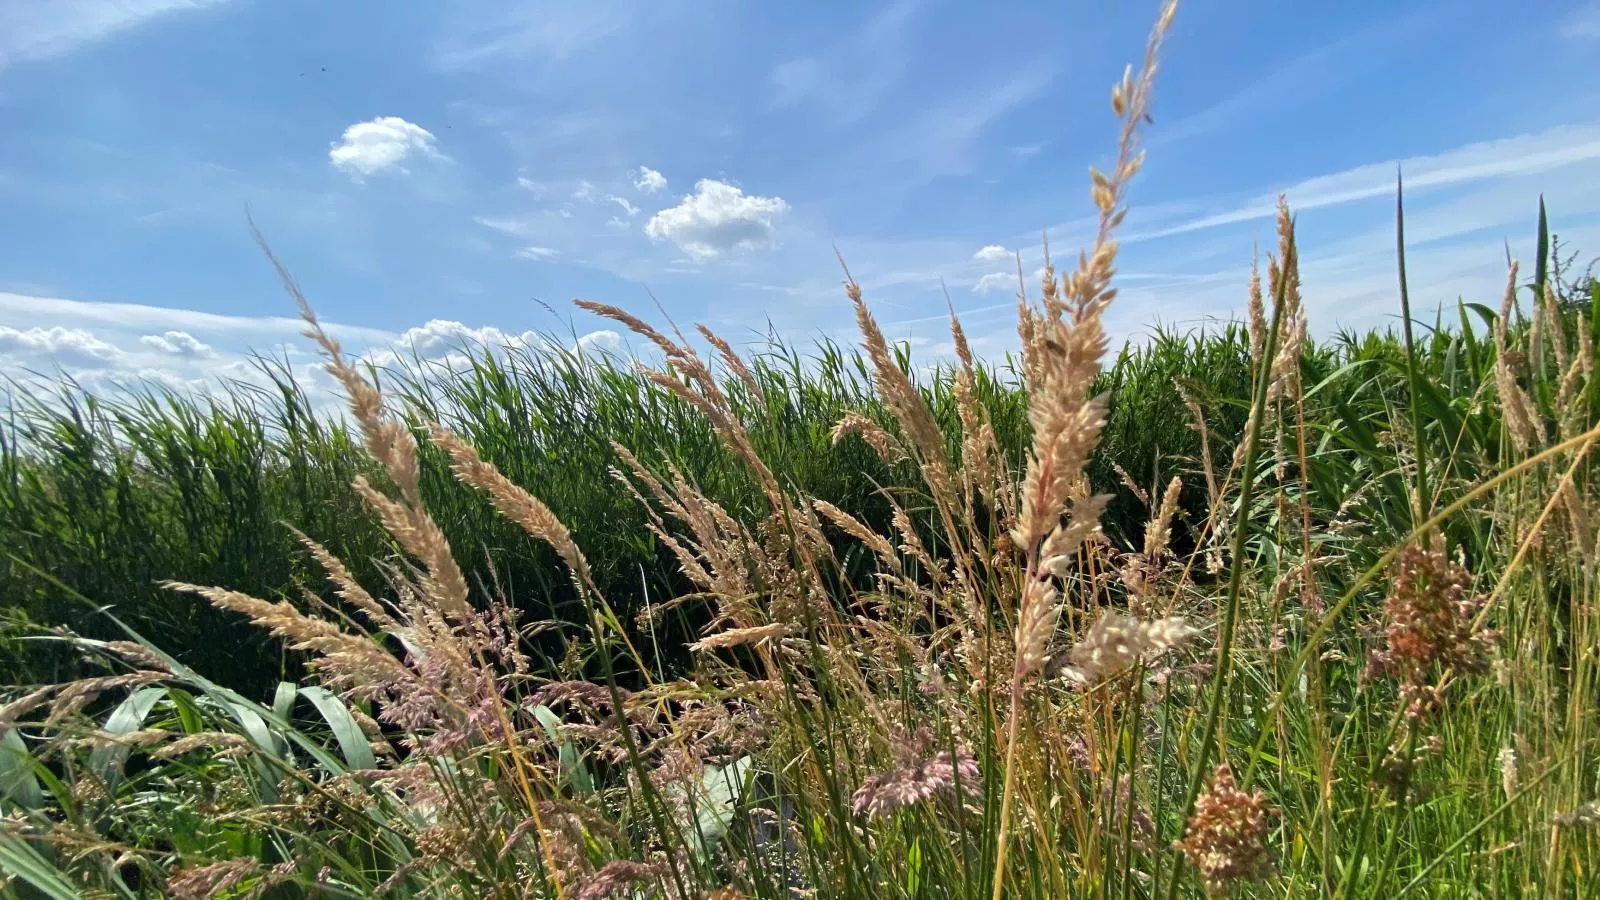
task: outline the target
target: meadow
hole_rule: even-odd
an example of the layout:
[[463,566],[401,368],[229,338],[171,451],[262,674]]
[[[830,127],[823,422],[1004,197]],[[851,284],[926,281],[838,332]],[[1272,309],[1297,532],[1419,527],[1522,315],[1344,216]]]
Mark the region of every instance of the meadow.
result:
[[1567,269],[1540,206],[1532,271],[1510,265],[1504,295],[1412,310],[1399,210],[1395,328],[1313,340],[1302,295],[1291,196],[1279,210],[1276,245],[1241,292],[1245,321],[1205,331],[1155,334],[1112,355],[1101,317],[1115,297],[1116,236],[1136,173],[1168,6],[1138,67],[1113,87],[1116,163],[1089,183],[1101,224],[1095,243],[1018,291],[1018,355],[978,361],[952,314],[956,362],[928,370],[883,335],[859,286],[845,280],[860,344],[737,348],[704,328],[691,340],[611,306],[581,301],[653,348],[648,367],[552,338],[539,347],[465,347],[466,366],[364,367],[325,333],[286,268],[270,255],[348,405],[330,420],[278,362],[261,361],[271,390],[244,384],[207,396],[91,394],[71,384],[15,391],[0,433],[0,897],[899,897],[1600,897],[1600,499],[1591,452],[1600,435],[1600,285]]

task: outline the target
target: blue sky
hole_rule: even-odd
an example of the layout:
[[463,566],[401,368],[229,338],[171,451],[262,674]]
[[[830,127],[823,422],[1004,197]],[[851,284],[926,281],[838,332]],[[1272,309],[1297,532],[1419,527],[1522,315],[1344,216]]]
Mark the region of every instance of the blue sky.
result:
[[[617,343],[602,323],[570,308],[572,297],[600,298],[657,319],[656,301],[680,324],[703,320],[739,343],[772,327],[791,338],[850,335],[836,246],[888,330],[932,359],[945,352],[944,288],[985,354],[1010,347],[1017,251],[1029,276],[1040,264],[1041,233],[1064,255],[1088,237],[1088,168],[1113,150],[1109,87],[1139,54],[1157,2],[875,3],[589,2],[236,0],[8,0],[0,11],[0,370],[66,370],[90,384],[142,376],[181,386],[244,372],[242,353],[284,347],[311,360],[285,298],[248,234],[247,210],[348,345],[380,354],[399,346],[442,356],[459,336],[511,339],[568,327],[592,346]],[[1600,256],[1600,1],[1577,0],[1291,3],[1278,0],[1192,0],[1180,9],[1156,91],[1147,166],[1132,190],[1114,331],[1135,338],[1156,322],[1194,328],[1241,311],[1253,240],[1270,244],[1273,197],[1284,190],[1299,215],[1305,287],[1314,331],[1387,324],[1395,313],[1392,176],[1407,171],[1411,286],[1418,305],[1498,299],[1506,246],[1529,257],[1538,193],[1547,195],[1556,229],[1574,247]]]

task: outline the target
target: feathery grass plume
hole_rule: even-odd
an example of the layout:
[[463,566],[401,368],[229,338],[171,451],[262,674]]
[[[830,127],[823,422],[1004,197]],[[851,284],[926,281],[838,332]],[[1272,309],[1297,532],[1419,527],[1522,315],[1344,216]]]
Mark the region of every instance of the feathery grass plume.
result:
[[892,466],[909,458],[909,453],[900,442],[875,422],[858,413],[851,412],[845,414],[834,427],[831,434],[832,444],[837,445],[846,437],[853,434],[859,436],[878,456],[886,464]]
[[1182,485],[1181,477],[1174,476],[1162,496],[1160,505],[1155,509],[1146,524],[1142,552],[1127,554],[1121,572],[1123,584],[1128,593],[1130,606],[1137,613],[1148,615],[1153,613],[1152,594],[1156,587],[1155,583],[1165,568],[1172,521],[1177,511]]
[[1207,487],[1207,509],[1214,511],[1219,504],[1220,494],[1210,447],[1210,430],[1203,409],[1187,388],[1175,379],[1173,383],[1176,392],[1192,418],[1189,428],[1196,432],[1200,443],[1200,462]]
[[1149,493],[1141,487],[1120,463],[1113,463],[1113,468],[1123,486],[1139,500],[1141,504],[1148,508],[1151,504]]
[[768,406],[764,391],[760,384],[744,361],[727,341],[703,324],[697,324],[696,329],[708,343],[712,345],[728,370],[736,377],[752,399],[763,408]]
[[782,638],[789,632],[789,626],[779,623],[769,625],[729,629],[703,638],[691,644],[689,649],[702,652],[716,649],[751,645]]
[[1518,792],[1519,780],[1519,772],[1517,751],[1510,745],[1501,748],[1498,755],[1498,760],[1501,776],[1502,791],[1508,801],[1513,800]]
[[235,733],[216,731],[202,731],[182,737],[153,751],[151,755],[158,759],[172,759],[194,751],[203,750],[213,753],[220,758],[230,755],[237,755],[249,752],[253,746],[249,739]]
[[1259,248],[1253,248],[1247,303],[1248,325],[1251,358],[1258,367],[1264,363],[1261,357],[1265,348],[1267,324],[1263,300],[1259,261]]
[[1541,295],[1535,298],[1536,315],[1542,315],[1545,323],[1544,328],[1556,373],[1564,373],[1568,367],[1569,353],[1567,345],[1563,319],[1558,310],[1554,284],[1547,280]]
[[954,754],[942,750],[929,759],[887,772],[869,776],[851,798],[854,813],[871,818],[880,818],[931,798],[955,793],[958,782],[965,793],[975,794],[981,786],[981,774],[975,759],[965,752]]
[[1477,623],[1487,599],[1471,593],[1472,577],[1463,565],[1450,560],[1443,550],[1430,550],[1409,544],[1398,556],[1392,589],[1384,604],[1384,647],[1373,651],[1368,660],[1373,672],[1386,674],[1407,685],[1424,686],[1435,667],[1462,672],[1480,672],[1486,669],[1497,635]]
[[435,425],[432,430],[433,441],[450,456],[454,473],[463,482],[487,494],[498,511],[517,524],[528,534],[549,544],[563,560],[576,578],[598,595],[590,577],[588,564],[567,528],[543,502],[507,478],[492,464],[482,459],[474,448],[459,437],[441,426]]
[[[1275,222],[1278,238],[1277,252],[1268,256],[1267,286],[1274,299],[1274,316],[1282,315],[1279,336],[1272,359],[1258,361],[1258,374],[1267,380],[1267,410],[1280,413],[1279,398],[1299,396],[1301,361],[1307,338],[1307,321],[1301,300],[1298,254],[1293,221],[1285,196],[1279,195]],[[1231,466],[1236,472],[1244,461],[1248,442],[1240,441],[1235,447]],[[1283,424],[1281,416],[1273,416],[1272,425],[1281,451]],[[1226,530],[1226,521],[1218,522],[1213,533],[1219,541]],[[1249,434],[1255,423],[1255,411],[1253,407],[1245,425],[1245,433]],[[1285,476],[1281,453],[1276,473],[1280,480]],[[1259,292],[1258,276],[1252,273],[1252,294]]]
[[420,473],[416,443],[408,428],[385,409],[380,392],[346,359],[340,342],[326,332],[294,278],[267,245],[263,236],[251,226],[257,243],[277,273],[283,286],[295,301],[307,326],[303,335],[317,343],[327,359],[326,368],[343,387],[368,453],[381,464],[401,493],[401,502],[391,500],[358,475],[355,489],[374,508],[384,525],[407,552],[422,562],[427,570],[423,580],[428,598],[453,618],[464,620],[472,614],[466,580],[451,553],[447,540],[424,506],[420,493]]
[[1567,812],[1559,812],[1552,816],[1552,824],[1559,828],[1591,828],[1600,826],[1600,799],[1588,801]]
[[155,745],[176,737],[178,733],[163,729],[155,728],[123,733],[97,732],[79,741],[93,747],[126,747],[137,748]]
[[311,654],[311,668],[323,674],[329,684],[341,687],[369,684],[386,684],[411,677],[404,665],[367,636],[346,632],[335,623],[302,613],[286,601],[270,602],[237,591],[168,581],[167,588],[200,596],[217,608],[241,614],[272,634],[288,641],[290,648]]
[[167,662],[158,654],[143,645],[132,641],[114,640],[105,642],[99,649],[114,655],[125,662],[140,669],[163,672],[168,670]]
[[107,691],[135,688],[161,681],[168,677],[167,671],[141,671],[115,675],[83,678],[68,683],[47,685],[30,691],[0,708],[0,730],[9,728],[26,715],[48,702],[50,706],[45,725],[53,725],[80,712]]
[[1090,395],[1108,345],[1100,315],[1116,294],[1110,286],[1117,247],[1112,235],[1127,214],[1123,203],[1127,186],[1141,166],[1140,128],[1147,115],[1161,43],[1176,13],[1176,0],[1167,0],[1151,33],[1138,76],[1129,68],[1112,92],[1113,111],[1122,121],[1117,157],[1110,176],[1091,168],[1091,197],[1100,215],[1093,248],[1080,254],[1078,268],[1061,283],[1059,297],[1053,266],[1047,254],[1043,312],[1035,312],[1019,299],[1024,364],[1029,384],[1029,419],[1034,436],[1023,480],[1017,520],[1009,538],[1027,560],[1017,620],[996,862],[993,871],[993,898],[1003,896],[1024,682],[1041,669],[1048,658],[1047,648],[1061,614],[1061,593],[1048,579],[1062,574],[1084,540],[1099,529],[1099,516],[1108,498],[1089,494],[1084,468],[1105,424],[1105,397]]
[[[953,470],[943,435],[926,403],[906,374],[894,360],[883,334],[869,308],[863,300],[861,288],[852,278],[846,282],[846,292],[854,307],[865,350],[874,367],[874,376],[880,398],[893,414],[907,438],[940,509],[953,511],[957,509]],[[953,518],[947,525],[954,525]]]
[[661,876],[658,867],[629,860],[618,860],[607,862],[590,878],[580,884],[572,895],[573,900],[605,900],[631,892],[631,886],[656,880]]
[[203,866],[182,869],[170,875],[166,885],[166,895],[174,900],[201,900],[230,895],[230,891],[246,879],[260,871],[260,863],[255,859],[246,857],[220,861]]
[[374,628],[385,630],[396,630],[402,627],[378,601],[358,582],[345,564],[318,542],[296,529],[290,528],[323,570],[336,591],[337,595],[360,610]]
[[1233,883],[1242,880],[1261,880],[1272,872],[1271,851],[1267,844],[1271,817],[1277,813],[1261,790],[1247,793],[1237,787],[1230,768],[1225,763],[1218,765],[1209,788],[1197,799],[1183,838],[1173,844],[1175,848],[1182,851],[1203,878],[1207,892],[1215,897],[1225,894]]
[[893,574],[900,575],[904,573],[904,568],[893,546],[886,538],[869,528],[858,519],[831,503],[815,498],[812,502],[814,508],[826,519],[847,534],[856,539],[872,550],[877,557]]
[[1182,477],[1174,476],[1169,483],[1162,497],[1162,501],[1154,517],[1147,523],[1144,539],[1143,551],[1147,559],[1155,559],[1166,553],[1171,534],[1171,525],[1178,508],[1178,502],[1182,487]]
[[[981,497],[993,508],[997,491],[995,466],[998,455],[992,427],[984,415],[976,396],[976,364],[966,336],[947,294],[946,299],[950,314],[950,330],[959,365],[955,371],[952,384],[957,403],[957,411],[962,425],[961,474],[966,501],[971,504]],[[970,523],[970,509],[967,518]]]
[[1507,283],[1498,317],[1493,329],[1496,351],[1494,370],[1494,380],[1504,414],[1505,427],[1517,449],[1525,454],[1544,443],[1543,427],[1532,401],[1519,384],[1518,375],[1513,369],[1513,355],[1509,346],[1508,331],[1515,304],[1518,264],[1514,259],[1508,268]]
[[1294,225],[1286,197],[1279,194],[1276,221],[1279,244],[1276,258],[1269,257],[1270,290],[1275,298],[1281,298],[1284,306],[1282,331],[1275,356],[1270,368],[1272,382],[1268,394],[1269,403],[1280,397],[1297,395],[1300,389],[1301,359],[1307,338],[1307,320],[1301,297],[1298,251],[1295,245]]
[[1129,670],[1137,664],[1150,662],[1158,656],[1181,645],[1198,632],[1179,617],[1170,617],[1147,622],[1112,611],[1106,611],[1068,653],[1061,674],[1080,685],[1091,686]]
[[[594,314],[620,323],[655,343],[664,353],[669,370],[679,372],[688,383],[668,372],[644,368],[643,375],[699,411],[728,446],[750,469],[774,510],[784,509],[783,494],[773,473],[755,451],[748,433],[732,410],[727,398],[708,367],[695,351],[685,343],[672,341],[636,317],[617,307],[580,298],[575,304]],[[726,352],[729,357],[738,358],[729,347]]]

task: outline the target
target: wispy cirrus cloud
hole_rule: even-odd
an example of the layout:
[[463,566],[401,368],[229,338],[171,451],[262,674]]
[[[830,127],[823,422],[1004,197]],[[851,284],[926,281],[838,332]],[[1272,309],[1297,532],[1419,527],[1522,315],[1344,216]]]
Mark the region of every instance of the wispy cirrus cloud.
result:
[[777,64],[769,74],[772,109],[782,109],[804,105],[830,127],[844,127],[870,116],[907,71],[910,49],[906,30],[923,4],[920,0],[896,0],[841,40],[810,55],[797,56]]
[[1233,208],[1158,227],[1130,236],[1126,240],[1147,240],[1273,217],[1279,192],[1286,194],[1296,210],[1306,211],[1394,195],[1397,173],[1403,173],[1408,196],[1431,189],[1481,183],[1503,178],[1543,174],[1577,163],[1600,160],[1600,125],[1569,125],[1529,134],[1471,144],[1434,155],[1387,160],[1297,181],[1270,193],[1261,194]]
[[633,4],[611,0],[559,0],[527,7],[474,0],[460,4],[449,30],[434,50],[433,63],[444,70],[468,69],[506,60],[559,62],[576,55],[626,28]]
[[[20,327],[29,322],[46,321],[62,323],[69,326],[143,334],[157,330],[183,331],[192,335],[229,335],[246,343],[264,343],[294,338],[305,326],[300,319],[291,317],[226,315],[198,310],[127,303],[78,300],[0,292],[0,325]],[[374,342],[394,340],[395,334],[386,330],[354,325],[324,322],[330,333],[349,341]]]
[[0,70],[16,62],[47,59],[68,53],[81,46],[101,40],[169,15],[222,4],[228,0],[10,0],[0,6]]
[[1572,9],[1564,19],[1561,26],[1561,34],[1569,39],[1582,40],[1600,40],[1600,0],[1590,0]]
[[1229,93],[1211,105],[1155,128],[1147,142],[1151,148],[1172,144],[1230,127],[1245,119],[1308,102],[1317,95],[1331,92],[1377,64],[1391,51],[1403,47],[1431,24],[1452,12],[1444,4],[1432,3],[1366,25],[1355,31],[1321,45],[1294,58],[1261,77]]

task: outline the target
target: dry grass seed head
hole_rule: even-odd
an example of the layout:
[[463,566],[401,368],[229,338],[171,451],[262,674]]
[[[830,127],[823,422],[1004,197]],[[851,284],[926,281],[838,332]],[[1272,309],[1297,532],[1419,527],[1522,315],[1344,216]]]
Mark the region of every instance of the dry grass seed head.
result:
[[1225,763],[1218,766],[1208,789],[1196,800],[1193,813],[1186,826],[1184,838],[1174,843],[1202,876],[1208,893],[1214,896],[1225,894],[1235,881],[1260,880],[1272,871],[1271,851],[1266,842],[1270,831],[1270,819],[1277,813],[1260,790],[1248,794],[1237,787],[1229,767]]

